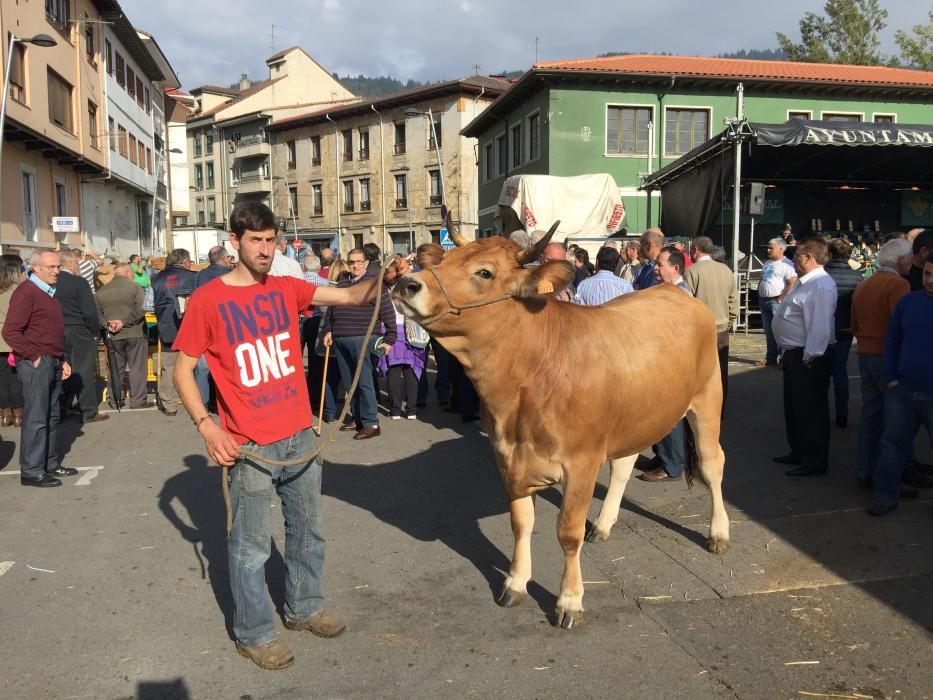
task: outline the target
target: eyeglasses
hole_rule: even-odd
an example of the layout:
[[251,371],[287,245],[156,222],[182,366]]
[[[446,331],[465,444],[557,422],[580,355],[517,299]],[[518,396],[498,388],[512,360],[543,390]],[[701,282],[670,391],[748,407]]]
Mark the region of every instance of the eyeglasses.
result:
[[56,270],[61,270],[63,266],[59,265],[50,265],[38,264],[35,266],[40,267],[45,269]]
[[352,265],[359,264],[363,264],[367,261],[363,260],[348,260],[348,264]]

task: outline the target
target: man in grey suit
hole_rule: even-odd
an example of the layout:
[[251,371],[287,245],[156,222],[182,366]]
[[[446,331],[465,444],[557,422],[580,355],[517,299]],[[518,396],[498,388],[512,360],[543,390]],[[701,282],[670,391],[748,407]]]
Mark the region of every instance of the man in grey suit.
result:
[[111,407],[118,406],[123,396],[115,396],[113,391],[122,392],[122,379],[125,372],[129,370],[130,401],[128,406],[132,409],[147,407],[147,377],[148,341],[145,334],[144,289],[133,281],[133,272],[129,264],[121,263],[115,266],[113,279],[98,290],[96,301],[101,325],[107,328],[111,355],[110,369],[115,376],[111,378],[111,390],[108,396],[108,403]]

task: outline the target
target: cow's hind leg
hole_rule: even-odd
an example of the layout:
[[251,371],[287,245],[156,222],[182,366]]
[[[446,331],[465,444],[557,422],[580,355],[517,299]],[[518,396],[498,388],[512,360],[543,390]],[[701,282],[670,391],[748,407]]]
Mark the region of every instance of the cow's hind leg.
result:
[[723,501],[722,486],[725,456],[719,441],[721,414],[721,393],[719,374],[708,385],[708,390],[697,396],[686,416],[695,437],[701,475],[710,489],[712,506],[708,545],[709,549],[712,553],[721,554],[727,551],[730,545],[729,522]]
[[510,512],[512,529],[515,541],[513,558],[508,576],[496,601],[501,607],[512,607],[521,603],[527,595],[527,584],[531,576],[531,538],[535,517],[533,496],[529,495],[524,497],[515,499],[510,502]]
[[565,629],[571,629],[575,623],[582,618],[583,611],[582,600],[584,591],[580,560],[580,552],[584,538],[586,517],[591,500],[598,466],[587,465],[576,470],[566,468],[563,480],[563,497],[557,524],[558,539],[565,556],[564,568],[559,595],[555,611],[556,624]]
[[626,486],[638,457],[638,453],[618,459],[610,460],[610,481],[607,493],[598,517],[592,528],[586,536],[586,542],[606,541],[609,537],[613,526],[617,521],[622,499]]

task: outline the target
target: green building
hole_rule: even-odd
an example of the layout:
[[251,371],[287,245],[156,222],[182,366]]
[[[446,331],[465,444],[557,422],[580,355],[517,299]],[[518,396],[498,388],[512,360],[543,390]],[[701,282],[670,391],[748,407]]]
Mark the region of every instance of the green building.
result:
[[[744,85],[744,113],[749,122],[782,123],[791,118],[834,121],[933,125],[933,72],[894,68],[653,55],[628,55],[537,64],[462,131],[478,141],[480,236],[495,233],[493,217],[505,177],[526,174],[569,176],[604,172],[614,176],[626,208],[629,232],[639,232],[660,222],[661,196],[656,190],[651,197],[639,189],[644,177],[673,162],[723,130],[727,119],[736,117],[738,84]],[[780,187],[770,189],[762,225],[778,227],[784,218],[784,193]],[[900,226],[895,217],[884,223]],[[841,215],[827,214],[834,221]],[[865,222],[855,224],[860,231]]]

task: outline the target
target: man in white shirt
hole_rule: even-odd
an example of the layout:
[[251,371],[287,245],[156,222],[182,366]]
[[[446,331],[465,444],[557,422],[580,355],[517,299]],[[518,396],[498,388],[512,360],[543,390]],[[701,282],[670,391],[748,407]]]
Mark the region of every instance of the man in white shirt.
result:
[[796,465],[785,473],[790,476],[811,476],[827,472],[830,437],[830,419],[828,399],[829,384],[832,371],[835,339],[834,318],[837,296],[836,284],[823,268],[829,257],[827,243],[819,238],[802,242],[797,248],[794,261],[799,280],[776,310],[772,327],[776,341],[783,350],[785,432],[792,452],[774,459],[779,464]]
[[615,275],[614,271],[619,261],[619,252],[612,247],[604,246],[598,252],[596,258],[596,274],[584,280],[579,284],[574,300],[577,304],[594,306],[603,304],[617,297],[635,291],[630,283]]
[[783,238],[774,238],[767,243],[768,258],[761,269],[761,277],[758,287],[758,301],[763,327],[766,337],[766,359],[756,362],[756,366],[776,366],[780,351],[772,330],[772,323],[776,309],[793,287],[797,280],[797,274],[792,263],[785,256],[787,245]]
[[284,254],[286,249],[286,242],[283,232],[278,231],[276,241],[276,249],[269,274],[273,276],[290,276],[304,280],[304,274],[300,263]]

